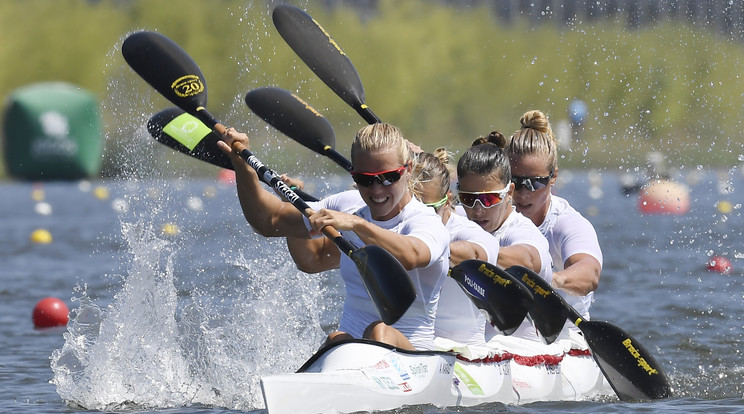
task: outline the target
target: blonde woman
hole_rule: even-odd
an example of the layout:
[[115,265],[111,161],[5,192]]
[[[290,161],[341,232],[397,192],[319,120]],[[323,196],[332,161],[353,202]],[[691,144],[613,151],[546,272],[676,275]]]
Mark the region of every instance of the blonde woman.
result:
[[[229,128],[220,144],[221,149],[231,157],[236,173],[238,193],[244,215],[255,231],[267,237],[309,238],[318,235],[323,227],[331,226],[340,231],[346,239],[358,246],[369,244],[378,245],[393,254],[407,270],[417,291],[417,297],[406,313],[391,327],[378,320],[377,312],[362,283],[358,269],[346,255],[342,255],[334,244],[321,237],[309,242],[306,247],[314,259],[316,272],[339,267],[346,286],[346,295],[338,330],[330,334],[327,342],[353,337],[363,337],[387,343],[405,349],[433,349],[434,320],[439,294],[448,266],[449,249],[447,232],[439,217],[428,207],[413,197],[410,186],[411,154],[399,129],[389,124],[379,123],[363,127],[357,134],[351,148],[352,177],[358,188],[358,194],[347,192],[331,196],[319,202],[308,204],[316,212],[307,219],[289,203],[280,199],[262,186],[254,170],[246,164],[232,148],[237,142],[248,148],[248,136]],[[360,195],[365,204],[360,208],[357,200]]]
[[593,296],[599,282],[603,258],[595,230],[591,223],[579,213],[564,199],[552,194],[551,190],[558,178],[557,151],[556,141],[546,115],[537,109],[525,113],[520,120],[521,128],[511,136],[505,150],[509,157],[512,175],[511,180],[514,185],[513,198],[517,211],[528,217],[539,229],[548,241],[553,264],[553,276],[552,283],[564,297],[584,318],[589,319],[589,310]]

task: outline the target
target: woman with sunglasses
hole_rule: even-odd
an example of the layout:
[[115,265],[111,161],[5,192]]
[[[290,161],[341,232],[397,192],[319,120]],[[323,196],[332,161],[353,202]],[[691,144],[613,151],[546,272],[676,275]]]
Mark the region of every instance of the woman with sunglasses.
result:
[[[412,172],[414,194],[427,206],[433,208],[441,218],[450,235],[450,265],[454,266],[467,259],[478,259],[495,264],[499,253],[499,246],[494,241],[492,236],[475,223],[460,215],[454,214],[454,196],[450,190],[450,176],[454,175],[449,160],[451,155],[443,148],[439,148],[432,154],[423,152],[416,155]],[[480,310],[473,305],[471,301],[454,280],[447,277],[443,284],[436,315],[435,325],[436,337],[448,340],[437,343],[448,350],[465,345],[484,345],[486,319]]]
[[[358,246],[374,243],[394,255],[408,271],[416,290],[416,299],[408,310],[392,327],[380,321],[375,307],[364,286],[358,270],[354,263],[324,236],[307,242],[300,250],[314,258],[313,272],[340,268],[347,290],[338,330],[330,334],[326,343],[353,337],[362,337],[390,344],[405,349],[434,349],[434,318],[440,289],[448,268],[449,245],[447,231],[436,213],[414,198],[409,186],[411,155],[406,142],[398,128],[388,124],[380,123],[363,127],[357,134],[351,147],[352,177],[358,188],[358,195],[348,191],[330,196],[319,202],[308,203],[315,212],[307,219],[298,210],[263,187],[254,170],[246,164],[232,148],[237,142],[248,148],[249,140],[247,135],[230,128],[223,136],[220,147],[231,159],[235,168],[238,193],[244,215],[255,231],[268,237],[308,238],[319,235],[322,227],[331,226],[340,231],[347,240]],[[360,209],[358,199],[360,195],[364,203]]]
[[[533,270],[549,282],[552,276],[551,263],[547,241],[531,221],[516,211],[512,205],[514,186],[511,181],[510,161],[502,149],[506,142],[505,136],[497,132],[493,132],[486,138],[479,138],[460,158],[457,165],[458,185],[458,198],[468,218],[493,235],[500,246],[498,264],[505,268],[515,265],[521,265]],[[526,320],[513,336],[539,341],[539,337],[533,325]],[[491,339],[498,333],[488,325],[486,329],[486,341]]]
[[512,135],[505,149],[511,164],[512,178],[515,188],[513,197],[517,211],[530,218],[548,240],[553,263],[553,278],[552,283],[564,297],[584,318],[589,319],[589,309],[593,296],[593,292],[598,287],[603,258],[595,230],[590,222],[574,209],[570,205],[565,199],[551,194],[551,189],[555,184],[558,174],[556,141],[547,118],[540,110],[533,110],[525,113],[520,120],[521,128]]

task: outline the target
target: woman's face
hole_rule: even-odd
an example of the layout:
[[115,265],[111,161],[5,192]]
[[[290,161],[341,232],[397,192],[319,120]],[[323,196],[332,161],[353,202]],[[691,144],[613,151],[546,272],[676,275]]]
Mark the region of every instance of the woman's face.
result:
[[[498,204],[486,208],[477,200],[472,208],[464,206],[467,217],[478,224],[485,230],[491,233],[499,229],[512,210],[511,205],[511,199],[513,192],[513,185],[508,183],[509,190],[505,198]],[[458,186],[458,192],[493,192],[501,190],[507,187],[507,184],[488,175],[469,174],[464,176],[459,177]]]
[[[542,187],[541,183],[533,180],[535,191],[531,191],[526,186],[518,184],[515,188],[513,199],[516,210],[529,218],[537,225],[541,225],[547,214],[550,204],[551,188],[555,183],[557,175],[557,168],[553,175],[549,180],[541,180],[548,183]],[[533,154],[521,157],[514,156],[510,157],[510,161],[512,177],[515,182],[520,183],[526,178],[543,177],[547,177],[552,174],[548,167],[548,160],[543,156]]]
[[[375,179],[370,186],[356,185],[365,203],[369,206],[373,220],[384,221],[391,219],[401,212],[404,206],[412,199],[407,187],[410,174],[408,167],[402,174],[401,178],[390,185],[384,185]],[[403,164],[399,153],[391,148],[387,150],[371,152],[359,149],[354,155],[354,172],[367,173],[374,173],[399,169]]]
[[[439,183],[434,181],[428,181],[420,184],[420,195],[422,203],[428,204],[440,202],[444,196],[442,195]],[[435,208],[435,210],[445,224],[449,216],[447,213],[450,211],[450,205],[451,201],[448,200],[440,206]]]

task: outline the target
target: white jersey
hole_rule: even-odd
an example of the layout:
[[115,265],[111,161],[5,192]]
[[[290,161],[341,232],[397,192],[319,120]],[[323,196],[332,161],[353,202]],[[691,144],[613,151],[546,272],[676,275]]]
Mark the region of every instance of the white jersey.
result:
[[[545,219],[538,228],[548,241],[553,263],[553,272],[564,270],[565,260],[575,254],[581,253],[591,255],[602,265],[603,259],[596,232],[591,223],[572,207],[565,199],[552,195],[549,209]],[[573,295],[559,288],[559,292],[570,305],[574,307],[584,319],[589,320],[589,311],[593,298],[593,291],[584,296]]]
[[[356,215],[375,225],[398,234],[415,237],[424,242],[430,251],[431,259],[426,267],[413,269],[408,271],[416,291],[416,299],[406,312],[393,326],[406,336],[416,349],[433,349],[435,314],[442,284],[447,273],[449,261],[449,237],[447,231],[440,218],[433,210],[414,198],[407,204],[399,214],[390,220],[380,221],[372,219],[370,210],[363,202],[357,190],[350,190],[324,199],[318,202],[308,203],[315,211],[324,208]],[[358,338],[363,336],[364,331],[369,324],[380,319],[379,315],[362,282],[361,276],[354,262],[345,255],[341,255],[340,268],[346,289],[346,296],[340,321],[339,330]],[[342,235],[353,244],[361,248],[364,244],[354,232],[342,231]],[[305,220],[309,230],[309,222]]]
[[[437,311],[435,324],[436,336],[449,339],[465,345],[483,345],[485,341],[485,331],[486,319],[482,312],[476,307],[454,279],[447,277],[444,281]],[[477,244],[487,252],[487,261],[496,265],[499,248],[498,243],[493,236],[484,230],[477,224],[457,214],[451,214],[446,225],[450,235],[450,241],[466,241]]]
[[[541,267],[539,275],[549,283],[552,281],[552,266],[548,243],[546,239],[530,219],[519,213],[512,206],[512,210],[507,218],[498,229],[491,233],[502,247],[520,244],[532,246],[538,250],[541,262]],[[512,336],[539,341],[541,341],[534,326],[530,323],[528,319],[525,319],[517,330]],[[486,324],[485,329],[487,341],[499,333],[490,324]],[[460,210],[464,214],[464,210]]]

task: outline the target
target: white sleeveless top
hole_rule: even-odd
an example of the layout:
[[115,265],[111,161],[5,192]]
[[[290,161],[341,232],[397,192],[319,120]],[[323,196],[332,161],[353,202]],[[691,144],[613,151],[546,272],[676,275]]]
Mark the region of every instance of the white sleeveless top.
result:
[[[435,322],[436,337],[445,338],[461,344],[472,345],[483,345],[485,341],[485,331],[486,319],[483,313],[476,307],[454,279],[448,277],[444,279]],[[477,224],[462,216],[455,214],[451,214],[446,225],[450,238],[450,242],[459,241],[466,241],[477,244],[487,252],[487,261],[496,265],[499,249],[499,245],[493,236],[484,230]]]
[[[563,198],[552,195],[549,209],[545,219],[538,228],[548,241],[553,264],[553,272],[564,270],[565,260],[572,255],[581,253],[590,255],[603,265],[603,257],[595,229],[590,222],[578,212]],[[576,296],[562,289],[556,289],[562,296],[584,319],[589,320],[589,309],[593,300],[593,292],[583,296]]]
[[[517,244],[523,244],[535,247],[538,250],[541,262],[541,267],[539,275],[549,283],[552,281],[552,266],[548,243],[545,238],[532,221],[520,213],[512,206],[512,211],[504,222],[498,229],[491,233],[497,240],[501,247],[509,246]],[[542,341],[533,324],[526,318],[512,336],[516,337],[538,341]],[[494,328],[488,322],[485,326],[485,339],[488,341],[501,333]],[[458,206],[457,212],[462,215],[466,214],[463,207]]]
[[[416,291],[416,299],[406,312],[393,326],[406,336],[416,349],[434,349],[434,321],[441,288],[448,269],[449,261],[449,235],[439,216],[433,210],[414,198],[408,203],[398,215],[389,220],[379,221],[372,219],[370,210],[362,200],[357,190],[351,190],[325,198],[318,202],[307,203],[315,211],[323,208],[357,215],[382,228],[403,235],[415,237],[424,242],[430,251],[431,259],[427,266],[408,271]],[[341,274],[345,283],[346,293],[340,324],[338,329],[358,338],[362,337],[365,329],[370,323],[379,320],[379,315],[362,282],[361,276],[354,262],[342,253],[340,263]],[[342,236],[359,248],[365,245],[352,231],[342,231]],[[305,218],[306,227],[310,228],[309,223]]]

